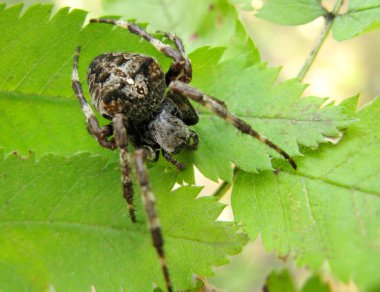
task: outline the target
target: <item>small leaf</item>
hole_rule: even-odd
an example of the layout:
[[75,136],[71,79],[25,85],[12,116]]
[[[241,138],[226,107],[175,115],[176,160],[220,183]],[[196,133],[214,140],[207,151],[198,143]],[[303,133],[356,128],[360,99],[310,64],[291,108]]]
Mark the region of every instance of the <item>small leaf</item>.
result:
[[334,147],[322,146],[320,151],[309,153],[305,159],[299,159],[297,173],[283,172],[275,174],[266,171],[259,176],[242,172],[239,175],[234,187],[232,201],[235,219],[243,222],[251,238],[256,238],[260,233],[267,250],[275,250],[282,256],[294,251],[298,263],[309,266],[312,270],[318,270],[326,260],[334,276],[347,283],[351,278],[362,288],[369,288],[379,284],[378,269],[380,262],[379,234],[380,210],[380,147],[379,127],[380,97],[357,113],[356,117],[361,121],[351,125],[342,141]]
[[299,25],[304,24],[310,22],[326,13],[325,9],[321,5],[321,0],[267,0],[257,14],[257,16],[272,22],[284,25]]
[[[1,160],[0,167],[0,253],[0,290],[9,291],[35,290],[42,291],[51,286],[58,291],[89,291],[93,286],[98,291],[116,291],[125,289],[133,291],[151,291],[154,282],[161,287],[165,287],[158,259],[145,223],[145,214],[140,204],[139,188],[135,186],[135,202],[137,206],[137,224],[131,224],[126,204],[121,194],[119,164],[110,163],[102,157],[82,154],[69,159],[57,156],[46,156],[36,162],[34,157],[22,159],[13,155]],[[228,260],[227,255],[238,253],[246,241],[244,235],[236,233],[238,229],[231,223],[215,222],[224,207],[212,197],[196,199],[200,188],[184,187],[172,192],[170,191],[176,180],[175,174],[156,165],[150,172],[151,181],[157,201],[157,207],[165,240],[165,249],[172,278],[177,288],[185,289],[193,287],[193,274],[212,275],[211,266],[225,264]]]
[[323,283],[318,275],[313,275],[313,276],[309,278],[305,284],[303,286],[301,291],[304,292],[330,292],[330,290],[329,286],[325,283]]
[[369,0],[365,1],[359,0],[350,0],[349,3],[349,8],[347,12],[343,14],[338,16],[334,22],[333,27],[333,35],[335,39],[340,41],[350,39],[369,31],[375,29],[379,29],[380,15],[380,0]]
[[[272,271],[267,278],[262,291],[275,292],[293,292],[297,291],[293,281],[293,277],[289,271],[285,269],[280,272]],[[330,290],[327,284],[322,282],[318,275],[312,275],[305,283],[300,291],[305,292],[329,292]]]
[[293,282],[291,276],[287,270],[283,270],[280,274],[274,271],[269,275],[264,286],[263,291],[276,292],[296,292],[295,287]]

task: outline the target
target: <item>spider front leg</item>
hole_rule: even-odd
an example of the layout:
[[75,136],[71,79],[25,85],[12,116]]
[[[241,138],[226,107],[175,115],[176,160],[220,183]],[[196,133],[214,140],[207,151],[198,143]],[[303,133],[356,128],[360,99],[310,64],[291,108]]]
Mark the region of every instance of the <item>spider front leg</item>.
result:
[[[172,66],[166,74],[166,82],[168,86],[172,80],[180,80],[184,82],[188,83],[191,81],[192,77],[192,70],[191,63],[189,59],[186,54],[184,46],[182,41],[179,37],[174,34],[160,31],[157,32],[162,34],[166,37],[173,43],[180,54],[184,63],[176,66]],[[182,68],[183,66],[183,72],[182,70],[181,66]]]
[[176,94],[180,94],[193,100],[199,103],[204,106],[235,127],[240,131],[253,137],[262,142],[268,146],[273,149],[285,158],[291,165],[295,170],[297,167],[295,161],[282,149],[278,146],[257,132],[248,124],[236,116],[229,112],[226,106],[214,97],[209,96],[203,93],[197,89],[183,82],[177,80],[172,82],[169,86],[170,93]]
[[198,148],[199,141],[199,137],[197,133],[194,131],[190,130],[190,138],[192,139],[192,143],[190,143],[187,147],[189,150],[194,151]]
[[100,145],[104,147],[112,150],[116,148],[116,143],[108,138],[112,136],[112,126],[111,124],[101,128],[97,119],[93,111],[87,102],[84,96],[83,91],[81,84],[79,80],[78,69],[78,62],[80,50],[77,46],[74,57],[74,62],[72,74],[72,86],[73,90],[79,101],[81,105],[82,110],[86,117],[87,126],[89,131],[96,139]]
[[134,156],[134,162],[136,171],[136,175],[140,186],[143,204],[147,215],[148,223],[149,228],[151,233],[153,244],[159,257],[162,271],[164,275],[166,283],[167,290],[170,292],[174,291],[173,290],[170,277],[166,259],[163,247],[164,243],[159,220],[156,210],[155,205],[155,199],[149,183],[148,174],[145,164],[146,159],[149,154],[146,149],[136,149]]
[[174,165],[177,169],[181,171],[185,169],[185,165],[177,160],[169,153],[162,149],[162,156],[169,162]]
[[131,170],[130,166],[131,162],[130,155],[128,147],[128,140],[127,133],[125,125],[125,119],[123,114],[116,114],[113,119],[114,131],[114,135],[116,143],[120,151],[121,178],[123,190],[123,195],[128,204],[128,208],[131,220],[134,224],[136,221],[135,212],[133,202],[133,189],[131,175]]
[[[191,64],[184,51],[182,41],[177,37],[173,38],[176,48],[166,44],[154,37],[136,24],[129,22],[120,20],[97,18],[99,19],[91,19],[90,22],[93,23],[105,23],[118,26],[128,30],[132,33],[137,35],[143,38],[152,44],[156,49],[160,51],[166,56],[174,60],[166,76],[166,83],[168,84],[174,80],[180,80],[185,82],[189,82],[192,77],[192,71]],[[170,36],[169,34],[166,35]]]

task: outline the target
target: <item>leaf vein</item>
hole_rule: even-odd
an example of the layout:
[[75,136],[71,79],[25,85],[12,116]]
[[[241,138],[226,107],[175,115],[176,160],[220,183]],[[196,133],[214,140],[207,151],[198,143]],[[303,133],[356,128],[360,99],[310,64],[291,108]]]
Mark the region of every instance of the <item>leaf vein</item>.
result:
[[380,196],[380,192],[378,192],[374,190],[368,190],[364,189],[359,186],[348,186],[342,183],[341,183],[328,179],[324,177],[320,177],[309,175],[299,172],[295,173],[290,174],[296,176],[301,177],[308,178],[308,179],[322,182],[338,187],[340,187],[351,191],[354,190],[360,192],[365,193],[369,195],[373,195]]
[[[128,233],[132,232],[139,233],[145,233],[145,229],[142,231],[138,229],[129,229],[125,227],[107,226],[103,225],[89,224],[80,223],[76,222],[56,221],[51,222],[47,221],[4,221],[0,223],[0,227],[13,226],[46,226],[44,227],[52,226],[60,228],[73,228],[85,230],[90,231],[99,231],[104,233],[108,232],[121,233]],[[166,234],[165,237],[170,238],[177,240],[188,241],[199,243],[207,245],[223,245],[234,244],[235,242],[234,240],[230,241],[211,241],[175,236],[170,234]]]
[[68,29],[65,34],[61,36],[58,40],[49,47],[44,54],[40,56],[40,57],[35,63],[23,76],[16,86],[15,85],[14,91],[17,91],[18,89],[29,76],[41,63],[45,58],[57,45],[61,43],[65,36],[69,34],[70,32]]

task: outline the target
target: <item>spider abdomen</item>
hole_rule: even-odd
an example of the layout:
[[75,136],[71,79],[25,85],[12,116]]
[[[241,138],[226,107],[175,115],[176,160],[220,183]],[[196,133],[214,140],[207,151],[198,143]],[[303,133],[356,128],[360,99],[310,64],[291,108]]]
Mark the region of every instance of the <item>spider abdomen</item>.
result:
[[165,76],[159,64],[154,58],[140,54],[130,53],[106,53],[95,58],[90,65],[88,72],[88,83],[92,101],[97,110],[103,115],[111,117],[118,113],[123,113],[130,122],[141,122],[150,119],[164,100],[164,94],[166,86],[165,80]]

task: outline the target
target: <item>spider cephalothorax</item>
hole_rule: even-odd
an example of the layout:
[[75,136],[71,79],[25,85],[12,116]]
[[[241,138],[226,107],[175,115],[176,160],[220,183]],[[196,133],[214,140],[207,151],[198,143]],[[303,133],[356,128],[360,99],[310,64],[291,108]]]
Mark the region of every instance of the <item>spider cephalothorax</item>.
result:
[[88,72],[88,82],[92,102],[98,112],[111,121],[108,125],[100,127],[98,121],[84,96],[78,73],[79,48],[77,48],[74,60],[72,83],[74,92],[78,98],[87,121],[88,130],[97,140],[101,146],[111,149],[119,148],[120,153],[121,175],[123,194],[127,202],[132,222],[136,222],[133,200],[133,191],[131,177],[131,160],[128,146],[130,142],[135,149],[133,162],[140,187],[154,246],[159,256],[168,291],[172,291],[172,286],[163,249],[163,239],[159,222],[155,208],[154,197],[149,184],[145,163],[145,159],[156,160],[160,152],[165,159],[181,170],[185,166],[172,156],[185,148],[196,150],[199,141],[198,135],[187,127],[197,123],[199,119],[197,114],[189,100],[190,99],[203,105],[242,132],[251,136],[264,143],[282,155],[296,169],[296,164],[285,151],[255,131],[245,122],[229,112],[224,102],[203,93],[197,89],[188,85],[192,77],[191,63],[187,57],[182,42],[177,36],[167,33],[162,33],[175,45],[173,47],[162,42],[133,23],[108,19],[94,19],[90,22],[106,23],[122,27],[150,42],[154,47],[174,61],[165,75],[158,62],[153,57],[132,53],[105,53],[95,58],[90,65]]

